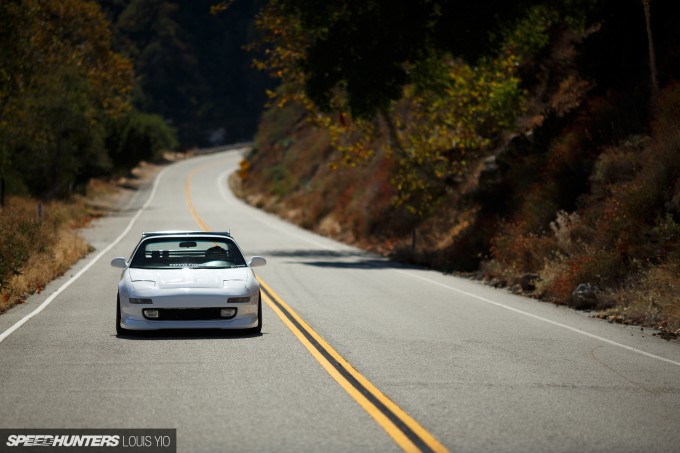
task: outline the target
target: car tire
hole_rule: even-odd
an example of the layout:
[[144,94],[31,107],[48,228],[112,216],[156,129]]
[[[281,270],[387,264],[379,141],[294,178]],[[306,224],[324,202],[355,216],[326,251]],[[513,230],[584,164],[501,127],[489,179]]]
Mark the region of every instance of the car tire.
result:
[[256,335],[261,334],[262,326],[263,322],[262,321],[262,312],[261,293],[259,294],[258,303],[258,323],[256,327],[245,329],[245,333],[252,335]]
[[129,331],[121,326],[121,319],[120,298],[118,294],[117,296],[116,311],[116,331],[117,335],[124,335],[129,333]]

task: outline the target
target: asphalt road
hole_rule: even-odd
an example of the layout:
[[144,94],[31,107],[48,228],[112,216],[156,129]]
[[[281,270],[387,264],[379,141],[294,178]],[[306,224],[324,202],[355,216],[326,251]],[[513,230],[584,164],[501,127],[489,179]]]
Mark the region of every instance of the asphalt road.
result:
[[[638,328],[614,325],[571,311],[435,272],[402,267],[350,247],[306,232],[241,203],[227,190],[226,177],[239,166],[240,153],[233,151],[182,161],[163,170],[156,185],[139,192],[120,213],[100,220],[82,232],[97,250],[43,292],[0,317],[0,428],[177,428],[178,451],[339,451],[386,452],[412,448],[382,424],[380,412],[363,406],[354,392],[335,377],[274,309],[273,299],[284,303],[364,379],[398,406],[397,415],[406,414],[451,452],[680,452],[680,342],[665,342]],[[263,335],[247,337],[200,332],[116,337],[114,326],[116,284],[120,273],[108,264],[114,256],[128,256],[143,231],[178,229],[230,229],[247,256],[263,255],[269,264],[256,272],[272,293],[264,306]],[[51,303],[9,335],[7,331],[50,298]]]

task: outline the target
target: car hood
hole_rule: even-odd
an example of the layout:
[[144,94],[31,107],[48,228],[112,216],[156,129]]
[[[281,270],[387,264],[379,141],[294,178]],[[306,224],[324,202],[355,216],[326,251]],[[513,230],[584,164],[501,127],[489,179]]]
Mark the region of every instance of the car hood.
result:
[[246,268],[216,269],[199,269],[183,268],[181,269],[129,269],[129,276],[135,289],[162,289],[185,288],[231,288],[236,289],[245,287],[250,269]]

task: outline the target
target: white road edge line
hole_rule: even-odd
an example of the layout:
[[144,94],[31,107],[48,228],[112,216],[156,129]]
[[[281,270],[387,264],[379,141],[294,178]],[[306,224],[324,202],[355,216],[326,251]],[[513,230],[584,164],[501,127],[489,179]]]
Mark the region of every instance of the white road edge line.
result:
[[540,316],[515,308],[503,304],[445,284],[425,277],[397,269],[394,270],[397,272],[427,282],[458,293],[478,300],[537,320],[568,330],[590,338],[598,340],[608,344],[622,348],[626,350],[640,354],[644,356],[672,364],[680,367],[680,362],[669,359],[629,346],[605,338]]
[[0,335],[0,344],[10,335],[43,310],[57,297],[73,283],[92,267],[100,258],[106,254],[124,238],[130,231],[135,223],[144,211],[148,208],[154,197],[160,182],[164,174],[171,167],[166,167],[157,175],[151,192],[145,204],[141,207],[130,221],[125,229],[114,241],[101,251],[82,269],[68,280],[51,295],[39,306],[33,311],[20,320]]
[[[331,251],[342,251],[339,249],[328,246],[312,239],[285,229],[283,225],[289,225],[295,228],[300,228],[295,225],[286,222],[280,218],[263,210],[253,207],[242,201],[237,199],[240,202],[246,206],[258,211],[259,212],[271,217],[274,222],[269,222],[259,217],[254,218],[264,225],[287,234],[292,237],[302,240],[321,248]],[[229,174],[235,170],[230,169],[220,174],[217,179],[217,183],[220,194],[225,201],[231,201],[228,193],[227,192]]]
[[[393,269],[394,271],[441,287],[475,299],[497,307],[501,308],[547,323],[608,344],[654,359],[678,366],[680,366],[680,362],[669,359],[629,346],[605,338],[534,314],[502,304],[498,302],[471,293],[404,270],[397,269]],[[328,246],[305,236],[291,232],[277,224],[269,223],[257,218],[263,223],[282,232],[327,250],[335,251],[339,251],[339,249]],[[230,171],[227,171],[218,176],[218,188],[223,199],[228,200],[226,192],[226,184],[223,183]]]

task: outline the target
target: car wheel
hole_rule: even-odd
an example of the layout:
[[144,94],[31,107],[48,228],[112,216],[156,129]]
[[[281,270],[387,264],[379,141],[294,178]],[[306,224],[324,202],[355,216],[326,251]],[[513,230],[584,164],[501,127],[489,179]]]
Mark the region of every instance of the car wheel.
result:
[[261,293],[260,293],[258,301],[258,323],[256,327],[245,329],[245,332],[248,334],[256,335],[261,333],[262,327],[262,312]]
[[128,333],[128,330],[122,327],[121,326],[121,319],[120,298],[118,294],[117,296],[116,311],[116,331],[117,335],[124,335]]

